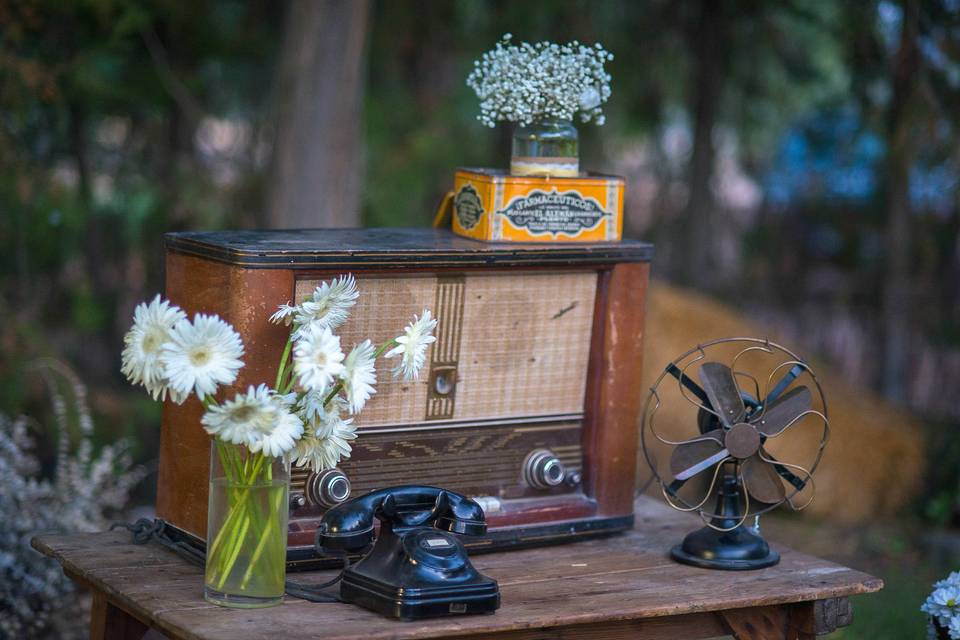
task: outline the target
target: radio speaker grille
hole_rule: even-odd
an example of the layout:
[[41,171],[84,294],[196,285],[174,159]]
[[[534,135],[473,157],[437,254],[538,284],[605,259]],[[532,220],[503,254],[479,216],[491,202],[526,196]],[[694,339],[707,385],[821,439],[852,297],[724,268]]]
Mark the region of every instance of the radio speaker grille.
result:
[[[501,272],[460,275],[377,276],[359,279],[360,296],[351,317],[339,332],[345,352],[367,336],[379,344],[395,336],[416,315],[429,308],[439,320],[436,340],[427,355],[430,371],[422,372],[419,381],[396,381],[382,363],[376,393],[355,423],[360,427],[417,425],[434,420],[470,420],[582,413],[598,276],[595,271],[575,272],[520,274]],[[298,280],[295,295],[301,301],[320,283],[315,278]]]

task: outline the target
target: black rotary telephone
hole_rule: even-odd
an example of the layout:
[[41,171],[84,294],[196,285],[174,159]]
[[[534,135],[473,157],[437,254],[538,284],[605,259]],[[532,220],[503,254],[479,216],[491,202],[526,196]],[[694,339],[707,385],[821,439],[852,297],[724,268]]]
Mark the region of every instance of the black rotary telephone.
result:
[[380,520],[379,534],[373,547],[359,562],[345,569],[341,577],[340,599],[391,617],[409,619],[458,614],[488,613],[498,609],[500,600],[497,582],[479,573],[470,563],[466,550],[454,534],[482,535],[487,531],[483,510],[475,501],[451,491],[432,487],[408,485],[378,490],[342,504],[326,512],[317,530],[315,544],[319,553],[357,553],[367,548],[374,539],[374,517]]

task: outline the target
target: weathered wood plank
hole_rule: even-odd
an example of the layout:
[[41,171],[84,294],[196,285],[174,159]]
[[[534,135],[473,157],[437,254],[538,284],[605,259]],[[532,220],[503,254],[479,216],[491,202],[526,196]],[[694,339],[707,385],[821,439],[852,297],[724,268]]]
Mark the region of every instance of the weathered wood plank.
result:
[[111,604],[102,592],[94,592],[92,601],[90,631],[90,640],[137,640],[143,638],[148,630],[147,626],[121,609]]
[[[717,612],[764,607],[779,611],[783,606],[876,591],[883,585],[880,579],[781,547],[782,560],[779,566],[752,572],[717,572],[676,564],[668,559],[667,550],[693,525],[691,520],[641,498],[638,502],[639,528],[621,536],[559,546],[474,556],[477,568],[500,581],[503,605],[495,615],[439,619],[402,624],[348,604],[315,604],[292,598],[279,607],[253,611],[229,610],[202,601],[202,572],[159,545],[132,545],[127,532],[39,537],[33,541],[36,549],[60,560],[68,574],[106,596],[110,601],[170,636],[198,640],[242,640],[304,634],[304,630],[320,631],[331,640],[398,640],[498,634],[531,640],[548,637],[630,638],[704,638],[724,632]],[[805,633],[815,624],[812,605],[791,606],[790,627]],[[292,574],[291,578],[308,584],[329,580],[334,571]],[[809,608],[810,617],[797,616]]]

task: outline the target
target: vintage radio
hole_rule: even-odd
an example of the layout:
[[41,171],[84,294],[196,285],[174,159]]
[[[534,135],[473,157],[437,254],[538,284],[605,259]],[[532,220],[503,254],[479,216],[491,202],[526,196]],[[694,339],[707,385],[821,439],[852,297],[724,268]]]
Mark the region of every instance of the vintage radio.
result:
[[[315,529],[327,508],[374,489],[405,484],[440,486],[471,496],[483,506],[489,527],[487,535],[467,543],[472,548],[497,548],[563,540],[627,529],[632,526],[644,312],[651,245],[635,241],[603,243],[505,244],[479,242],[439,229],[369,229],[174,233],[166,236],[166,295],[190,314],[200,311],[219,314],[240,332],[247,350],[236,388],[272,380],[288,329],[267,322],[277,305],[307,296],[319,281],[350,272],[357,277],[361,295],[349,321],[338,330],[345,346],[368,336],[379,342],[394,336],[413,314],[430,307],[440,320],[419,381],[403,382],[382,374],[376,393],[358,419],[358,434],[351,457],[334,470],[319,474],[293,470],[288,559],[294,565],[316,562],[313,547]],[[182,406],[166,403],[163,414],[157,505],[157,515],[192,540],[203,541],[206,525],[209,438],[200,426],[201,405],[192,399]]]

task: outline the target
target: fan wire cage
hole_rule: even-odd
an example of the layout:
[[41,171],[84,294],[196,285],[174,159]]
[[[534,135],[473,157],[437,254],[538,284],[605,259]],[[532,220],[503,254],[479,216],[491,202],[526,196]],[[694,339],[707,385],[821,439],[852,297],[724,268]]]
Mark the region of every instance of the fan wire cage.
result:
[[[697,513],[707,527],[721,533],[736,530],[750,519],[768,512],[786,503],[797,512],[810,504],[815,494],[814,473],[821,460],[830,432],[826,403],[820,382],[810,365],[788,349],[767,339],[735,337],[718,339],[698,345],[669,363],[650,389],[642,414],[641,437],[643,455],[667,503],[676,510]],[[669,378],[674,378],[681,396],[696,408],[701,435],[683,440],[668,439],[656,429],[657,412],[662,408],[661,385],[669,383]],[[773,457],[764,447],[768,440],[775,439],[810,415],[822,422],[822,429],[812,463],[807,467]],[[732,521],[705,509],[724,471],[732,468],[744,502],[739,517]],[[719,449],[668,480],[662,475],[650,450],[654,440],[673,449],[672,462]],[[738,368],[744,355],[758,353],[784,357],[769,373],[762,391],[757,377]],[[686,481],[711,469],[708,486],[701,500],[694,502],[680,496],[679,491]],[[730,362],[728,374],[725,365],[709,361],[708,353],[723,351],[730,346],[742,346]],[[805,376],[812,382],[820,409],[812,408],[808,387],[792,384]],[[751,498],[752,493],[762,493],[764,498],[779,497],[771,502]],[[756,447],[749,457],[737,457],[734,444],[745,453]],[[741,389],[741,380],[752,382],[751,392]],[[702,387],[689,372],[695,369],[700,373]],[[811,490],[802,502],[796,499],[808,486]],[[725,415],[722,409],[743,406],[742,416],[733,408]],[[759,445],[753,442],[752,430],[759,434]],[[781,479],[793,489],[789,492],[784,491]],[[776,486],[785,493],[780,498]],[[705,431],[705,424],[715,427]],[[795,415],[784,413],[796,409]],[[766,472],[758,470],[768,464]]]

